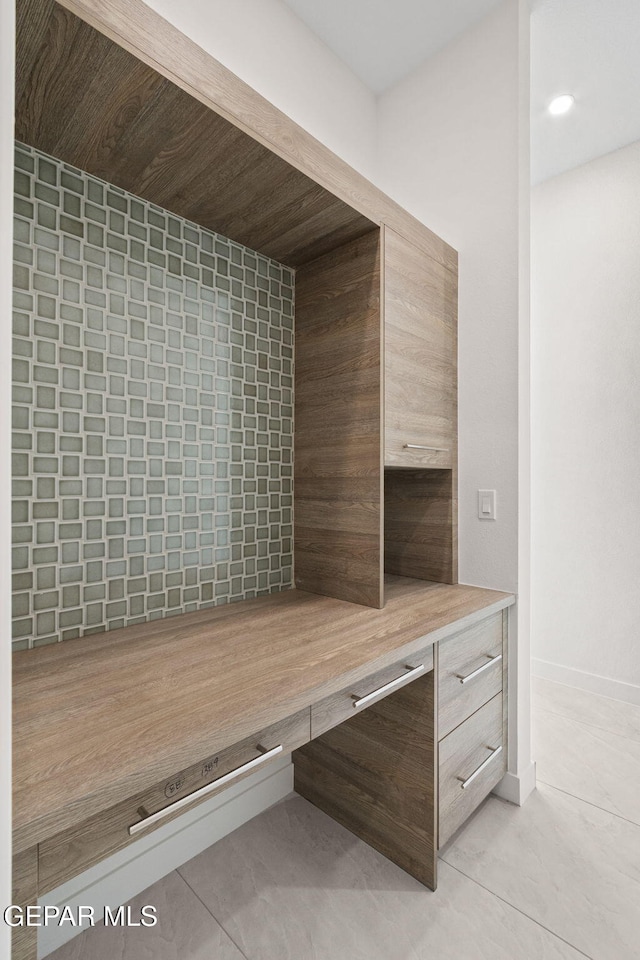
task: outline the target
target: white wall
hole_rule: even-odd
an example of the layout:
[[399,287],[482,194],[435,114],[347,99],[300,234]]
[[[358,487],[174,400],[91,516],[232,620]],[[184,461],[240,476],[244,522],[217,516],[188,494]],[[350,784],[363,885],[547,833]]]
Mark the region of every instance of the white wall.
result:
[[[3,321],[0,325],[0,448],[3,452],[0,463],[0,591],[1,631],[7,639],[11,636],[10,502],[11,474],[10,457],[6,454],[11,448],[11,334],[12,282],[13,167],[14,41],[14,3],[1,3],[0,8],[0,315]],[[9,786],[11,778],[11,650],[9,641],[0,644],[0,782],[2,786],[2,800],[0,804],[0,903],[3,907],[11,903],[11,793]],[[0,956],[10,957],[10,929],[0,922]]]
[[[508,0],[379,99],[378,185],[459,250],[459,309],[460,581],[520,593],[519,611],[511,642],[510,771],[520,777],[508,798],[523,799],[535,782],[530,758],[528,589],[526,559],[528,547],[528,448],[526,428],[528,417],[528,87],[529,5]],[[477,517],[477,489],[497,489],[497,522],[480,521]],[[524,579],[518,582],[518,543],[522,552]],[[523,512],[518,514],[518,474],[523,491]],[[519,453],[519,410],[524,442]],[[520,391],[518,375],[519,359],[522,373]]]
[[[518,140],[518,4],[509,0],[379,99],[379,185],[459,251],[460,579],[468,583],[510,590],[517,589],[517,409],[519,145]],[[477,519],[477,488],[497,489],[499,519],[494,523]]]
[[532,192],[532,336],[533,524],[532,557],[533,647],[536,673],[640,704],[640,658],[638,654],[638,595],[640,581],[640,148],[640,141],[546,182]]
[[144,0],[147,4],[352,166],[371,179],[375,152],[376,104],[374,95],[354,73],[280,0]]

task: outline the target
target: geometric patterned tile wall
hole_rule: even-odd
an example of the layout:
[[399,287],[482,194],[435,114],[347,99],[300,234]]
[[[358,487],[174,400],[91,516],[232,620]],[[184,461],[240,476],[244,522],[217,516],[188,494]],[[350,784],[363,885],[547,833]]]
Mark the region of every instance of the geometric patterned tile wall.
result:
[[14,642],[21,648],[50,643],[280,590],[291,585],[292,557],[293,333],[293,273],[284,266],[20,143],[16,147],[13,421],[13,502]]

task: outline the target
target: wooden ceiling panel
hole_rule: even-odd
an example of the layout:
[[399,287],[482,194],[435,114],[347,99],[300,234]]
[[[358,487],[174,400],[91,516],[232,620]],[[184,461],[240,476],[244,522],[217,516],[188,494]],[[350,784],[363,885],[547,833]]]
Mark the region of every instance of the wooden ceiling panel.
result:
[[[78,97],[71,117],[60,133],[50,152],[61,159],[72,155],[74,165],[104,179],[119,182],[123,176],[135,181],[139,172],[155,152],[153,144],[141,138],[135,149],[127,149],[130,132],[139,126],[159,94],[170,95],[170,84],[140,63],[123,63],[125,52],[116,48],[109,52],[93,79]],[[110,95],[107,99],[100,93],[109,89]],[[99,123],[95,122],[98,104],[100,113]],[[132,67],[124,72],[123,66]]]
[[371,225],[367,220],[362,231],[356,233],[349,208],[345,212],[345,205],[336,199],[334,205],[325,206],[322,211],[297,222],[288,224],[286,229],[280,229],[278,236],[273,238],[268,245],[273,251],[274,258],[286,262],[287,250],[298,250],[297,266],[307,263],[371,231]]
[[259,205],[264,202],[266,179],[271,183],[272,195],[269,200],[270,209],[275,209],[278,194],[291,180],[288,169],[272,164],[272,157],[256,142],[247,143],[244,134],[232,128],[231,135],[226,137],[226,144],[208,139],[210,162],[200,175],[194,178],[181,190],[181,202],[206,220],[218,223],[220,232],[235,239],[251,232],[260,214]]
[[[108,42],[94,31],[88,31],[83,23],[53,2],[34,3],[35,16],[30,18],[18,3],[17,35],[16,135],[20,138],[27,132],[53,148],[60,133],[73,117],[79,100],[89,80],[98,72],[108,53]],[[22,50],[22,30],[27,33],[26,50]],[[74,82],[78,77],[84,81],[80,84]]]
[[295,267],[375,228],[375,224],[237,127],[187,94],[127,51],[51,0],[17,0],[16,136],[19,140],[239,242]]

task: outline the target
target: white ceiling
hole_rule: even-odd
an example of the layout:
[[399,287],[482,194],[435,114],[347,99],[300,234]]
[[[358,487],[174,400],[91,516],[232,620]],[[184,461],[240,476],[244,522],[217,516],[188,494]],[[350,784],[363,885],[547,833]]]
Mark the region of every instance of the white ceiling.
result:
[[[632,142],[640,139],[640,0],[534,0],[531,24],[531,140],[532,182],[536,183]],[[572,93],[577,100],[571,113],[555,118],[545,111],[549,101],[560,93]]]
[[[531,0],[531,145],[532,183],[536,183],[640,139],[640,0]],[[374,93],[381,94],[445,46],[454,37],[484,17],[499,0],[283,0]],[[569,92],[575,96],[576,103],[571,113],[555,118],[547,113],[547,104],[556,95]]]
[[477,22],[496,4],[497,0],[283,0],[287,5],[333,50],[374,93],[379,94],[396,83],[472,24]]

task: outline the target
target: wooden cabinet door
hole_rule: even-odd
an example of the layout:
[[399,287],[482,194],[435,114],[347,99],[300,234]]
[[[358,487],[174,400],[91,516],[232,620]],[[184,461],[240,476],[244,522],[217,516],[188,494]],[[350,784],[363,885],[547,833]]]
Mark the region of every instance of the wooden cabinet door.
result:
[[456,459],[456,430],[457,275],[386,226],[384,236],[385,418],[385,467],[408,467],[454,468]]

